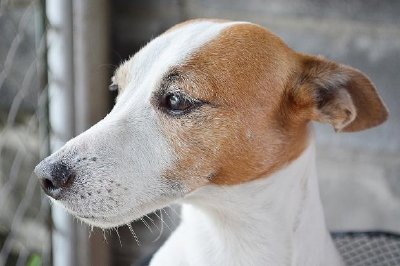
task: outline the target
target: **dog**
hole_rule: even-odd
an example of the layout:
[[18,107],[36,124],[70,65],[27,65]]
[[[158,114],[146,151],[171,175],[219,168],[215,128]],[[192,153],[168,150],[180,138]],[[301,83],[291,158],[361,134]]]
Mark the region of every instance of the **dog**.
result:
[[254,23],[199,19],[178,24],[150,42],[131,58],[120,65],[112,78],[111,88],[119,90],[115,105],[105,118],[83,133],[66,143],[62,148],[39,163],[35,170],[44,192],[78,218],[91,225],[107,229],[123,225],[174,202],[182,204],[181,223],[152,259],[150,265],[328,265],[343,265],[342,260],[335,247],[326,226],[317,181],[313,135],[310,122],[314,121],[331,124],[336,132],[354,132],[377,126],[387,119],[388,111],[371,81],[358,70],[320,57],[295,52],[278,37],[266,29]]

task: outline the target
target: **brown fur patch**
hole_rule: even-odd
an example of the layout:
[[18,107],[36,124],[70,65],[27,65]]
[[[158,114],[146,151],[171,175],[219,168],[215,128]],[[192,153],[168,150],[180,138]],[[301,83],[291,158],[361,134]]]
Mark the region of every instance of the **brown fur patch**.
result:
[[174,118],[162,116],[162,127],[173,146],[178,157],[174,168],[164,175],[182,180],[193,188],[210,181],[216,184],[236,184],[271,174],[299,156],[307,144],[308,129],[304,119],[300,122],[296,114],[287,103],[288,82],[297,65],[295,64],[296,54],[277,37],[261,27],[253,24],[237,24],[223,31],[220,36],[206,44],[183,65],[176,68],[181,75],[178,86],[194,97],[210,102],[186,117]]
[[296,104],[302,106],[308,105],[309,108],[302,108],[310,111],[309,118],[313,120],[326,123],[330,123],[337,131],[352,132],[367,129],[378,125],[384,122],[388,116],[387,108],[378,94],[376,89],[370,80],[363,73],[356,69],[330,61],[320,57],[299,54],[299,73],[293,79],[293,83],[292,98],[296,100]]

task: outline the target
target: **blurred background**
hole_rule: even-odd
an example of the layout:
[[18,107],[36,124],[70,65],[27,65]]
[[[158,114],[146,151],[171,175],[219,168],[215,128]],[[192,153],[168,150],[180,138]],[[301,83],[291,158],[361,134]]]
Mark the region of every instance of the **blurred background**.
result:
[[400,233],[400,15],[400,1],[392,0],[330,0],[245,0],[141,0],[0,0],[0,265],[134,265],[140,262],[160,245],[180,220],[173,207],[159,212],[131,225],[139,240],[139,245],[128,226],[112,231],[89,230],[56,207],[50,207],[48,200],[42,195],[32,170],[39,160],[100,119],[112,108],[115,95],[107,90],[112,73],[119,63],[137,51],[150,40],[171,26],[186,19],[204,17],[251,21],[263,25],[279,35],[293,48],[299,51],[320,55],[360,69],[373,80],[391,113],[389,120],[382,126],[363,132],[351,134],[335,134],[329,126],[315,125],[317,133],[317,160],[322,198],[329,227],[332,231],[383,230]]

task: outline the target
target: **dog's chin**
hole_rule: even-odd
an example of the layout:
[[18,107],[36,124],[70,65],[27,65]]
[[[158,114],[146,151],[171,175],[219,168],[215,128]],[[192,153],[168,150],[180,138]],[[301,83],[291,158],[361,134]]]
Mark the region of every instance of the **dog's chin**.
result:
[[110,217],[97,217],[93,218],[81,217],[77,215],[73,215],[76,217],[80,220],[87,224],[91,226],[98,227],[102,229],[108,229],[117,227],[128,224],[134,220],[137,220],[133,218],[131,219],[127,219],[119,216],[113,217],[110,220]]
[[89,225],[105,229],[113,228],[125,225],[131,223],[131,222],[140,218],[147,213],[140,214],[139,215],[137,211],[131,210],[126,212],[114,215],[99,215],[101,214],[92,215],[82,214],[71,211],[69,211],[70,213],[80,220]]
[[119,211],[117,212],[103,212],[99,211],[97,212],[90,208],[91,211],[85,212],[88,210],[88,206],[77,205],[66,199],[62,199],[58,200],[52,199],[51,200],[55,205],[63,207],[66,211],[78,219],[91,226],[98,227],[104,229],[113,228],[125,225],[130,223],[142,217],[147,214],[155,211],[164,207],[168,205],[178,198],[180,197],[174,194],[168,197],[169,196],[164,195],[156,200],[154,200],[122,210],[117,208],[114,209]]
[[140,218],[147,213],[139,214],[133,210],[128,210],[128,211],[113,215],[96,213],[96,214],[83,213],[79,211],[75,211],[75,208],[65,203],[67,202],[61,202],[57,200],[51,199],[51,201],[53,204],[62,208],[67,212],[72,215],[79,220],[91,226],[100,227],[98,228],[106,229],[113,228],[128,224],[135,220]]

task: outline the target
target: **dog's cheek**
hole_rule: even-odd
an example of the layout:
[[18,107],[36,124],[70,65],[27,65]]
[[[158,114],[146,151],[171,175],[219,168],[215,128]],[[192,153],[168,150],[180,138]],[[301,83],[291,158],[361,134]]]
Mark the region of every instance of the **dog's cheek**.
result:
[[201,159],[193,155],[180,160],[177,164],[172,167],[164,172],[162,176],[168,183],[172,184],[173,189],[178,189],[184,194],[188,193],[208,183],[214,171],[212,167]]
[[163,134],[167,136],[171,148],[176,156],[173,162],[163,174],[164,177],[172,182],[179,182],[185,192],[189,192],[207,184],[217,175],[220,168],[219,159],[223,150],[221,147],[229,137],[232,131],[227,124],[230,122],[219,113],[208,114],[203,113],[201,117],[193,117],[184,121],[182,119],[178,121],[163,121],[165,125]]

